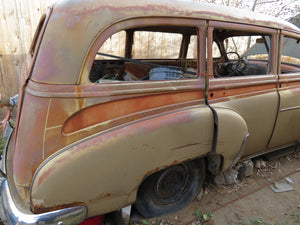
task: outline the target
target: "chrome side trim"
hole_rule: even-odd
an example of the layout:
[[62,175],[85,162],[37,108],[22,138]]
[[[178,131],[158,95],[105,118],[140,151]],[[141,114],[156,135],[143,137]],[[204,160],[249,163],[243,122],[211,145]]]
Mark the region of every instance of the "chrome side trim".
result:
[[296,109],[300,109],[300,106],[296,106],[294,107],[284,108],[279,111],[282,112]]
[[242,145],[239,152],[234,159],[231,165],[231,168],[239,161],[241,157],[244,152],[245,148],[249,135],[249,132],[244,138]]
[[87,208],[83,206],[79,206],[63,209],[45,213],[39,214],[34,214],[30,212],[26,212],[19,209],[13,200],[10,192],[7,180],[2,183],[0,191],[1,195],[2,207],[0,207],[0,217],[2,221],[5,225],[36,225],[40,224],[55,225],[75,225],[79,224],[86,218],[87,212]]

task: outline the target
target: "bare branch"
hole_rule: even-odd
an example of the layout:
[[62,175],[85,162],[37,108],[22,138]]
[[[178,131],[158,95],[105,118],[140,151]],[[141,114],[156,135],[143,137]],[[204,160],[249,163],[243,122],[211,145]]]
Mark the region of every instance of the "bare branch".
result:
[[[276,0],[274,1],[270,1],[260,2],[255,5],[258,5],[263,4],[272,3],[279,2]],[[256,0],[256,1],[257,1],[258,0]]]
[[284,9],[288,7],[291,3],[292,3],[294,2],[290,2],[288,3],[282,7],[280,11],[276,14],[275,13],[275,17],[278,17]]
[[257,4],[257,0],[254,0],[253,7],[252,6],[252,11],[255,11],[255,8]]

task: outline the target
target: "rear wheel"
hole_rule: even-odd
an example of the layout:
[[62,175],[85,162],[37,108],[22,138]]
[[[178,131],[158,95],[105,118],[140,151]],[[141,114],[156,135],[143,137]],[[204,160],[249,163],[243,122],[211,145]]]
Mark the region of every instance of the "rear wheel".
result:
[[138,192],[135,207],[143,217],[147,218],[160,216],[171,213],[181,209],[194,199],[201,187],[205,176],[205,163],[203,159],[199,159],[170,167],[149,176],[141,185]]

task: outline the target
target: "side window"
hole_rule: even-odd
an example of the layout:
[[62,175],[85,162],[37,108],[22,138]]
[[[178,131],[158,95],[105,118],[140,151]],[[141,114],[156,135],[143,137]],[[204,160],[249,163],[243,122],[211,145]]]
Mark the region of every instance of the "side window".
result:
[[213,49],[212,55],[213,53],[213,58],[220,58],[221,56],[221,54],[218,46],[216,42],[213,42],[212,51]]
[[110,82],[114,82],[121,78],[122,67],[121,62],[118,58],[120,57],[124,57],[125,53],[125,39],[126,35],[125,31],[122,31],[112,35],[111,37],[106,40],[99,50],[99,54],[97,54],[93,63],[90,73],[89,78],[91,82],[96,83],[100,83],[109,81]]
[[157,32],[139,31],[134,31],[134,38],[132,52],[132,58],[135,59],[178,59],[179,55],[182,38],[182,34],[170,33]]
[[188,46],[187,57],[187,59],[196,59],[197,57],[197,37],[196,35],[192,35],[190,38],[190,42]]
[[300,72],[300,40],[288,37],[284,37],[282,41],[282,45],[281,64],[281,74],[291,73]]
[[103,55],[98,55],[97,54],[96,59],[109,59],[116,60],[117,58],[106,56],[104,54],[117,56],[122,57],[126,56],[125,55],[125,41],[126,35],[125,31],[121,31],[115,34],[114,34],[108,39],[105,42],[101,47],[99,50],[99,52],[104,53]]
[[138,27],[133,29],[121,31],[114,34],[105,41],[98,51],[93,64],[89,77],[90,81],[94,83],[102,83],[129,82],[166,80],[187,79],[197,78],[197,29],[192,27],[159,27]]
[[270,73],[270,36],[264,34],[260,34],[252,32],[230,30],[220,29],[215,29],[213,35],[213,47],[214,77],[218,78],[223,77],[245,76],[250,75],[265,75]]

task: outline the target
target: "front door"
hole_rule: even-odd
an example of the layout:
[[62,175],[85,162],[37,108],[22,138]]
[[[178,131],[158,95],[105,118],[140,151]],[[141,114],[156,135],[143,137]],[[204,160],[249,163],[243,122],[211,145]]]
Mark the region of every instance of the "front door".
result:
[[300,75],[300,35],[294,37],[284,33],[281,37],[282,55],[281,53],[279,83],[278,88],[280,97],[280,101],[278,117],[275,128],[273,136],[270,142],[269,147],[274,148],[283,147],[287,145],[294,144],[295,142],[300,140]]
[[[208,99],[209,104],[215,109],[218,115],[218,138],[216,150],[219,153],[235,151],[231,154],[239,154],[243,157],[259,154],[268,150],[267,146],[272,134],[277,115],[279,100],[277,90],[277,78],[275,64],[276,42],[276,30],[260,28],[261,27],[238,24],[215,22],[210,22],[211,27],[209,34],[210,46],[208,62],[210,78],[209,86]],[[246,146],[241,146],[240,142],[235,148],[231,147],[235,141],[235,137],[239,135],[240,131],[236,130],[235,124],[224,120],[218,111],[226,112],[234,117],[241,117],[248,129],[249,137],[242,143]]]

